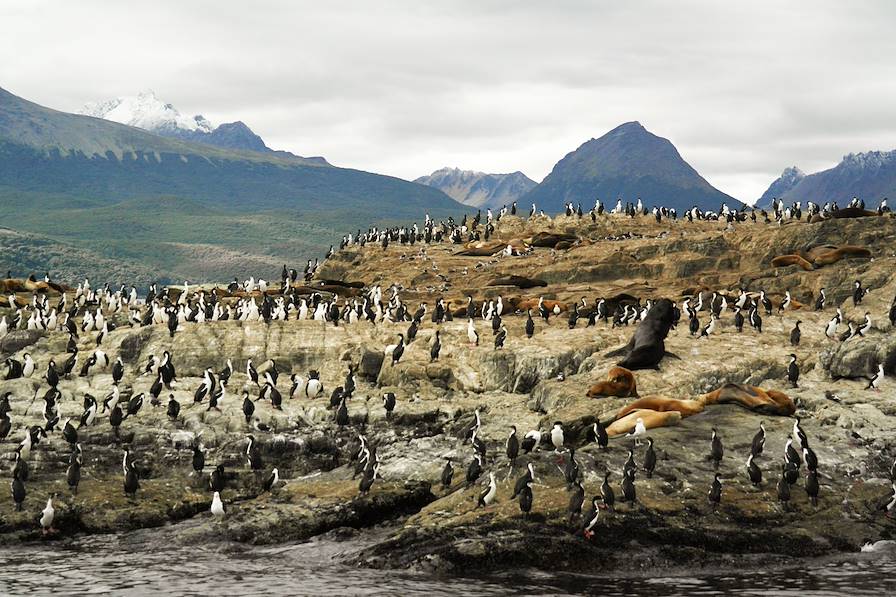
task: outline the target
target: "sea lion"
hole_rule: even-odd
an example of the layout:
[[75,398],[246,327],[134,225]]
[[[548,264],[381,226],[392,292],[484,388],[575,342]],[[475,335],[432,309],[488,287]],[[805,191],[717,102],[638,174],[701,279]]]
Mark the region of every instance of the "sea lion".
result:
[[509,275],[496,278],[487,284],[489,286],[515,286],[522,289],[526,289],[536,287],[544,287],[548,285],[546,281],[515,275]]
[[506,245],[503,241],[484,242],[480,241],[476,241],[466,244],[465,248],[453,254],[456,256],[491,256],[504,249]]
[[666,354],[664,341],[672,325],[673,319],[673,303],[668,299],[660,299],[651,308],[645,317],[638,325],[628,345],[608,353],[604,357],[626,355],[617,365],[632,370],[652,368],[658,368],[659,363]]
[[676,411],[659,412],[652,410],[638,410],[631,412],[624,417],[615,421],[607,427],[607,433],[609,437],[614,437],[631,433],[635,427],[638,418],[641,418],[646,429],[675,425],[681,420],[682,416],[680,412]]
[[718,404],[737,404],[755,412],[771,415],[788,416],[794,414],[796,410],[795,403],[785,394],[776,390],[765,390],[760,387],[741,384],[729,383],[697,399],[707,405]]
[[559,243],[569,243],[569,246],[579,240],[575,234],[539,232],[529,239],[527,243],[531,246],[538,247],[556,248]]
[[815,254],[811,253],[816,249],[810,250],[810,255],[813,255],[812,263],[817,267],[831,264],[846,258],[871,258],[871,251],[863,247],[849,245],[845,245],[831,250],[823,251],[819,251]]
[[593,398],[609,396],[618,397],[627,397],[638,396],[637,392],[636,383],[633,373],[629,370],[619,366],[615,366],[609,370],[606,380],[597,383],[591,386],[586,394],[588,398]]
[[795,254],[787,254],[789,255],[778,256],[772,259],[771,264],[774,267],[784,267],[792,265],[797,265],[807,271],[811,271],[815,269],[811,263],[799,255]]
[[838,219],[867,217],[880,215],[875,211],[870,211],[858,208],[859,207],[849,207],[837,210],[836,210],[831,213],[831,217]]
[[702,412],[704,408],[703,402],[697,400],[683,399],[685,400],[672,399],[657,395],[653,395],[639,399],[620,409],[616,416],[617,420],[622,418],[634,411],[639,410],[650,410],[661,412],[678,411],[684,418]]
[[[537,308],[540,300],[536,298],[528,298],[526,299],[520,300],[516,307],[518,310],[525,311],[528,309],[533,309],[533,313]],[[553,311],[554,307],[558,306],[561,312],[565,312],[568,306],[564,303],[556,300],[544,299],[543,304],[548,310]]]

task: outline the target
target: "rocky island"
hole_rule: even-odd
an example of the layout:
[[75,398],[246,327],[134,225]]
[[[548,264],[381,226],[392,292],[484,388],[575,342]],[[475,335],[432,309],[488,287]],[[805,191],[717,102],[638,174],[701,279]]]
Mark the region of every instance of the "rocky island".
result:
[[[895,535],[888,513],[896,445],[896,331],[896,217],[868,212],[857,217],[728,222],[604,214],[496,218],[477,242],[354,242],[331,255],[308,279],[180,287],[153,291],[157,312],[112,280],[106,289],[14,278],[2,280],[0,366],[0,455],[6,487],[22,476],[23,499],[0,499],[0,543],[53,542],[76,536],[167,526],[172,541],[262,544],[306,540],[325,533],[371,539],[343,559],[357,566],[465,573],[522,567],[589,572],[704,566],[770,565],[848,550]],[[661,303],[675,316],[651,366],[618,369],[635,347],[630,342]],[[530,471],[531,510],[523,513],[514,486]],[[507,441],[514,429],[518,442],[535,437],[510,459]],[[50,497],[55,513],[49,528],[38,522]],[[215,484],[224,513],[211,514]],[[747,470],[750,455],[762,478],[755,483]],[[755,444],[760,427],[766,431],[760,453]],[[454,469],[450,482],[443,482],[446,462]],[[68,375],[62,371],[74,354],[78,358]],[[604,480],[616,495],[608,504]],[[791,353],[800,374],[792,380]],[[752,326],[752,303],[761,324]],[[72,462],[80,475],[72,486]],[[806,492],[811,475],[818,489]]]

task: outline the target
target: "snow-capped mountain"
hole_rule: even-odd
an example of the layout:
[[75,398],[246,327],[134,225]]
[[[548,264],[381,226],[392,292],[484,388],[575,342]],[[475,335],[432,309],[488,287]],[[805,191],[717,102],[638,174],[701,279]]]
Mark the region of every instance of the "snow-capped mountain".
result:
[[841,162],[832,168],[804,176],[786,192],[776,195],[787,203],[798,201],[804,202],[811,201],[821,204],[830,201],[836,201],[842,205],[854,197],[862,198],[868,206],[876,206],[882,198],[896,195],[896,151],[872,151],[846,154]]
[[509,205],[537,184],[519,171],[506,174],[492,174],[446,167],[438,170],[429,175],[418,178],[414,182],[437,188],[461,203],[475,207],[490,208],[499,208],[505,205]]
[[796,186],[806,175],[798,168],[794,166],[785,169],[779,178],[772,182],[768,188],[758,200],[755,204],[758,207],[765,207],[770,206],[773,198],[781,197]]
[[[88,103],[77,113],[141,128],[159,135],[229,149],[276,153],[286,157],[294,156],[288,152],[276,151],[268,148],[263,140],[241,121],[226,123],[216,126],[202,115],[188,116],[180,113],[174,106],[159,99],[152,90],[146,90],[135,96],[124,96],[99,102]],[[322,165],[329,165],[323,157],[301,158]]]
[[210,133],[216,129],[213,124],[200,114],[191,117],[181,114],[174,106],[159,99],[152,90],[145,90],[134,96],[125,96],[99,102],[92,102],[85,105],[78,113],[84,115],[100,118],[155,132],[176,130],[195,131]]

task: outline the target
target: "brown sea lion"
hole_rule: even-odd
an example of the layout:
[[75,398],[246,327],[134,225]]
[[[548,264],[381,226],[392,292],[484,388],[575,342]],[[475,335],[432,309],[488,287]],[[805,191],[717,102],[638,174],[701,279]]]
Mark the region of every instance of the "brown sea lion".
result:
[[491,256],[502,250],[506,245],[501,241],[484,242],[480,241],[477,241],[466,244],[464,249],[453,254],[456,256]]
[[866,248],[850,245],[846,245],[832,250],[824,251],[814,255],[813,264],[818,267],[835,263],[846,258],[871,258],[871,251]]
[[637,400],[622,408],[617,414],[616,418],[619,419],[624,417],[630,413],[637,410],[651,410],[660,412],[678,411],[683,417],[687,417],[702,412],[704,408],[702,401],[687,399],[683,400],[666,398],[662,396],[652,395]]
[[815,269],[811,263],[799,255],[795,254],[791,254],[787,255],[779,256],[772,259],[771,264],[774,267],[784,267],[792,265],[797,265],[807,271],[811,271]]
[[[528,298],[518,301],[517,309],[524,311],[528,309],[533,309],[533,313],[537,316],[534,310],[538,308],[539,299],[535,298]],[[549,299],[545,299],[543,303],[547,309],[553,311],[554,307],[558,306],[561,312],[567,311],[567,306],[564,302]]]
[[732,383],[727,383],[720,388],[702,396],[698,399],[707,405],[718,404],[737,404],[755,412],[772,415],[787,416],[794,414],[796,409],[795,404],[786,394],[775,390],[765,390],[759,387]]
[[606,380],[597,383],[591,386],[586,395],[590,398],[605,397],[609,396],[618,397],[629,397],[638,396],[637,391],[635,377],[631,371],[622,367],[616,366],[609,370]]
[[831,216],[836,219],[855,218],[875,216],[880,215],[875,211],[870,211],[858,208],[859,207],[849,207],[837,210],[831,212]]
[[615,421],[607,427],[607,434],[611,437],[615,437],[631,433],[635,427],[638,418],[642,419],[645,428],[648,429],[679,424],[682,417],[681,413],[677,411],[660,412],[652,410],[639,410],[629,413],[624,417]]

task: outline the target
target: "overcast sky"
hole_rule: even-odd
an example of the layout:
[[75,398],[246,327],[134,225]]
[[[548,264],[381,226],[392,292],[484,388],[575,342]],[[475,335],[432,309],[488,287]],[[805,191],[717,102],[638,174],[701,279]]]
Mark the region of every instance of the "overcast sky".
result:
[[323,155],[333,163],[412,179],[445,165],[491,172],[521,171],[539,182],[568,151],[625,121],[638,120],[653,133],[671,139],[686,160],[716,187],[741,199],[754,201],[785,166],[796,165],[808,173],[834,165],[846,152],[896,148],[896,2],[581,2],[577,1],[345,2],[155,0],[151,2],[3,0],[0,6],[0,87],[44,105],[73,112],[88,102],[151,89],[186,115],[200,113],[216,123],[242,119],[272,147],[306,155]]

